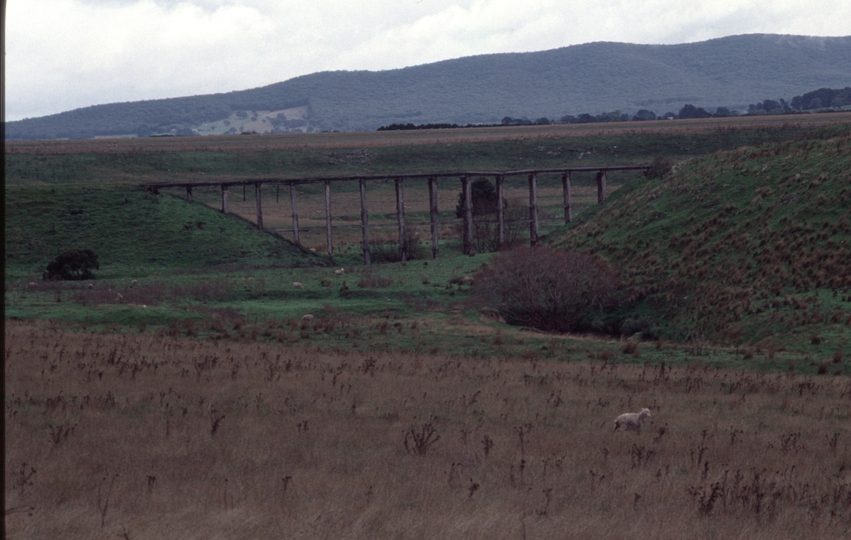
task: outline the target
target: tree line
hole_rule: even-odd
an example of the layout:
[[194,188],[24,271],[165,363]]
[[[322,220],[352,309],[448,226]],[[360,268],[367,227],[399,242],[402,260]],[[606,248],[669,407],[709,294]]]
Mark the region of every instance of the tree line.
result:
[[392,124],[378,128],[379,131],[432,129],[440,129],[464,127],[483,127],[595,123],[665,120],[740,116],[745,115],[786,114],[820,111],[836,111],[851,106],[851,86],[841,89],[822,88],[794,97],[788,102],[782,98],[778,100],[767,99],[748,106],[748,110],[743,112],[723,106],[717,107],[711,113],[705,108],[686,103],[678,112],[668,111],[660,115],[650,109],[641,109],[631,116],[618,110],[592,115],[586,112],[578,115],[565,115],[557,119],[542,117],[532,120],[525,117],[514,118],[509,116],[504,117],[499,124],[468,124],[464,126],[445,123],[415,124],[411,123],[401,124]]

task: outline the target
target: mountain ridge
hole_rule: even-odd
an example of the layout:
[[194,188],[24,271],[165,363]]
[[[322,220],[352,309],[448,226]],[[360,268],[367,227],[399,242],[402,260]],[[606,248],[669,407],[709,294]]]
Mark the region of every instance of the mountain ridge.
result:
[[[38,118],[7,122],[6,139],[77,138],[163,133],[194,134],[206,123],[211,133],[240,132],[240,120],[248,117],[268,126],[263,132],[339,130],[344,131],[372,130],[393,122],[439,123],[497,123],[502,117],[557,118],[567,114],[596,113],[617,110],[630,113],[642,108],[656,108],[659,113],[678,109],[689,102],[702,107],[746,108],[749,103],[765,99],[787,98],[822,87],[843,87],[851,84],[851,36],[835,37],[747,34],[683,44],[659,45],[596,42],[542,51],[477,55],[383,71],[323,71],[252,89],[215,94],[98,105]],[[279,111],[307,107],[302,118],[279,117]]]

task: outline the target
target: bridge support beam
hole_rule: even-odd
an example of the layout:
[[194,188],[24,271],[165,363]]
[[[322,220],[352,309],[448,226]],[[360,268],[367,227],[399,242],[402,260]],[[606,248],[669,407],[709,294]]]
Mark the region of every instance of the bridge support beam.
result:
[[294,242],[297,246],[301,247],[299,235],[299,231],[298,216],[296,194],[295,188],[295,184],[289,184],[290,192],[292,213],[293,231]]
[[598,190],[598,203],[602,203],[606,197],[607,186],[606,188],[606,170],[602,170],[598,172],[596,177]]
[[498,228],[497,235],[497,249],[500,250],[504,249],[505,245],[505,211],[504,188],[504,176],[499,174],[496,178],[497,202],[497,224]]
[[566,225],[572,221],[572,210],[571,191],[570,172],[562,173],[563,197],[564,221]]
[[533,173],[528,176],[530,199],[529,207],[530,223],[530,245],[534,247],[537,243],[538,239],[538,231],[539,225],[537,199],[537,175]]
[[262,203],[261,201],[262,199],[261,193],[262,189],[262,184],[256,182],[255,187],[255,191],[256,213],[257,219],[256,221],[258,229],[263,230],[264,226],[263,226]]
[[470,176],[466,175],[461,178],[462,184],[462,189],[464,197],[464,221],[463,252],[466,256],[474,253],[473,238],[473,219],[472,192]]
[[228,202],[228,186],[225,184],[221,184],[222,205],[221,212],[225,214],[229,213]]
[[191,202],[193,201],[192,190],[192,186],[186,186],[187,201]]
[[325,183],[325,200],[326,222],[326,250],[330,264],[334,265],[333,252],[332,227],[331,200],[331,196],[330,181],[326,180]]
[[371,262],[370,257],[369,232],[368,227],[368,215],[366,201],[365,179],[360,179],[360,190],[361,210],[362,232],[363,241],[362,246],[364,258],[364,264],[370,266]]
[[402,178],[396,178],[395,181],[396,201],[397,209],[398,236],[399,252],[400,260],[403,262],[407,261],[408,255],[408,250],[405,226],[404,203],[404,186]]
[[432,243],[432,254],[434,259],[438,258],[439,250],[439,225],[438,221],[439,217],[438,208],[438,199],[436,177],[428,177],[430,205],[430,216]]

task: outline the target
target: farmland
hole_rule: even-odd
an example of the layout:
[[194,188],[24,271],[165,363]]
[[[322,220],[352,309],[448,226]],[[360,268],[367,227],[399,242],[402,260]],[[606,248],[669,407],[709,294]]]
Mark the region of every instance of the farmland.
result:
[[[5,333],[6,527],[9,538],[194,536],[389,537],[837,538],[851,527],[849,342],[851,330],[850,264],[851,124],[846,114],[788,118],[742,118],[613,125],[290,136],[132,139],[6,143]],[[429,226],[421,226],[414,260],[394,263],[395,199],[392,183],[369,186],[374,265],[362,266],[359,228],[335,228],[335,267],[324,256],[324,205],[320,188],[297,186],[304,248],[292,245],[289,191],[263,186],[264,226],[281,232],[256,230],[253,194],[232,190],[229,216],[220,212],[218,188],[195,188],[191,203],[180,190],[143,191],[138,184],[429,172],[648,163],[656,156],[675,166],[662,180],[624,173],[610,175],[611,197],[598,206],[593,175],[574,177],[576,220],[562,225],[560,180],[543,176],[539,190],[545,246],[594,252],[620,267],[626,291],[636,299],[605,315],[601,323],[615,329],[629,320],[652,326],[655,340],[608,334],[557,335],[506,325],[476,286],[496,254],[461,255],[455,216],[459,182],[440,180],[440,257],[431,259]],[[46,263],[64,249],[93,249],[101,258],[95,281],[41,281]],[[337,182],[332,185],[335,224],[358,224],[360,219],[357,183]],[[411,223],[428,221],[427,189],[406,182],[406,216]],[[614,416],[646,407],[654,412],[641,433],[611,433]],[[509,209],[528,205],[528,185],[507,183]],[[528,239],[528,225],[515,228],[519,244]]]

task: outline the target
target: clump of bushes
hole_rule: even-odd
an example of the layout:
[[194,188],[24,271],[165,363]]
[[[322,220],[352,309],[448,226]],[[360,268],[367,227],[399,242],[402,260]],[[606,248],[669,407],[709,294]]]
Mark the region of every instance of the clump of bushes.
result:
[[70,280],[82,280],[95,279],[92,269],[99,269],[98,257],[93,251],[86,249],[74,250],[67,251],[59,255],[47,265],[46,270],[43,274],[43,281]]
[[606,260],[588,254],[537,247],[515,249],[498,255],[491,266],[487,267],[477,278],[476,294],[482,297],[483,301],[498,310],[507,323],[554,332],[568,332],[576,330],[586,321],[593,318],[615,304],[619,283],[617,272]]
[[[383,263],[391,263],[403,261],[403,259],[398,239],[388,235],[389,236],[379,236],[370,241],[370,256],[372,261]],[[422,259],[423,255],[419,232],[414,227],[407,227],[405,230],[405,255],[404,260],[409,260]]]

